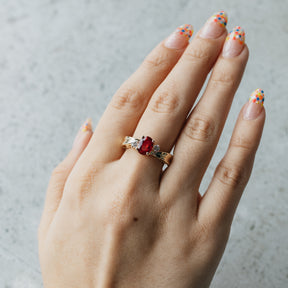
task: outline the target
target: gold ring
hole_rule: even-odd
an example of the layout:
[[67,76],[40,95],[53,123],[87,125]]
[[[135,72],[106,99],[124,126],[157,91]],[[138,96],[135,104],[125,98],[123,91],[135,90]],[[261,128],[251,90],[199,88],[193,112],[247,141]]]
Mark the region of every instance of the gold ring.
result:
[[140,139],[137,139],[126,135],[122,145],[123,148],[127,149],[131,148],[137,150],[140,154],[154,157],[161,161],[163,163],[168,165],[169,166],[172,160],[173,156],[172,154],[165,152],[160,151],[160,146],[154,144],[155,142],[152,138],[148,136],[144,136]]

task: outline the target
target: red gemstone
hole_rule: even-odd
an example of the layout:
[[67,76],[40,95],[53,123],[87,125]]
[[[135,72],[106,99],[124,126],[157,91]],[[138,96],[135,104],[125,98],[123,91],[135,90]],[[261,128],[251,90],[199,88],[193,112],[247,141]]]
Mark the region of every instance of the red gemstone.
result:
[[140,141],[139,141],[137,149],[140,154],[146,155],[146,153],[148,153],[152,151],[153,147],[153,142],[151,137],[148,136],[144,137],[144,135]]

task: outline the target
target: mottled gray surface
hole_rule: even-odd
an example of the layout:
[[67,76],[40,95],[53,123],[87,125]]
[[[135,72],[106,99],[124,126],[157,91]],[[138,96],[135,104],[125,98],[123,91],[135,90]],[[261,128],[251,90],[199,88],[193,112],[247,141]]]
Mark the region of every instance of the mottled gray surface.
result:
[[236,1],[226,0],[208,1],[168,0],[163,1],[55,0],[10,0],[0,2],[0,136],[1,142],[0,163],[0,287],[12,288],[41,287],[41,276],[38,261],[36,232],[42,209],[46,189],[51,170],[68,152],[79,125],[90,115],[96,124],[110,98],[118,87],[137,67],[150,50],[180,24],[187,22],[192,23],[197,31],[212,13],[224,8],[229,14],[228,28],[241,24],[247,32],[247,40],[250,50],[250,58],[245,75],[234,101],[228,121],[214,158],[206,175],[202,190],[206,187],[216,165],[224,153],[240,107],[255,88],[262,87],[266,93],[267,121],[252,176],[236,215],[229,243],[211,287],[218,288],[250,287],[259,288],[288,288],[288,254],[287,239],[288,235],[287,150],[288,121],[287,116],[287,57],[288,33],[287,16],[288,0],[261,1],[248,0]]

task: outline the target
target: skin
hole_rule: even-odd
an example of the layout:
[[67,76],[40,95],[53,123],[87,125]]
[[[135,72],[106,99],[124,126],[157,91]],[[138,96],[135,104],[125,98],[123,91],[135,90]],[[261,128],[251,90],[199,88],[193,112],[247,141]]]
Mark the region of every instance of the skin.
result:
[[[45,287],[156,287],[175,288],[208,287],[212,279],[224,251],[235,211],[250,176],[256,151],[261,137],[265,116],[264,107],[255,119],[248,120],[242,117],[248,103],[241,110],[227,151],[217,168],[209,186],[203,197],[199,193],[199,186],[216,147],[228,114],[233,97],[241,80],[248,57],[248,49],[245,43],[240,54],[235,57],[224,58],[221,51],[227,34],[226,29],[217,39],[204,39],[199,32],[187,47],[180,49],[166,48],[163,40],[146,58],[140,67],[116,92],[94,131],[79,132],[78,140],[67,156],[54,170],[48,187],[44,210],[38,233],[40,262]],[[173,162],[164,172],[161,162],[151,157],[145,157],[132,149],[124,150],[121,145],[126,134],[138,138],[147,134],[159,143],[162,151],[169,151],[175,145]],[[213,72],[203,95],[191,114],[187,117],[209,72],[213,67]]]

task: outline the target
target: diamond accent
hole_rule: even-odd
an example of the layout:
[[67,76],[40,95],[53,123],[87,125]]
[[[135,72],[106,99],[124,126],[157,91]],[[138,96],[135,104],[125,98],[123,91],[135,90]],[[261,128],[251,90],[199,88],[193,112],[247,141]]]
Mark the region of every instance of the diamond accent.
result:
[[160,146],[158,145],[154,145],[153,148],[154,153],[155,152],[159,152],[160,150]]

